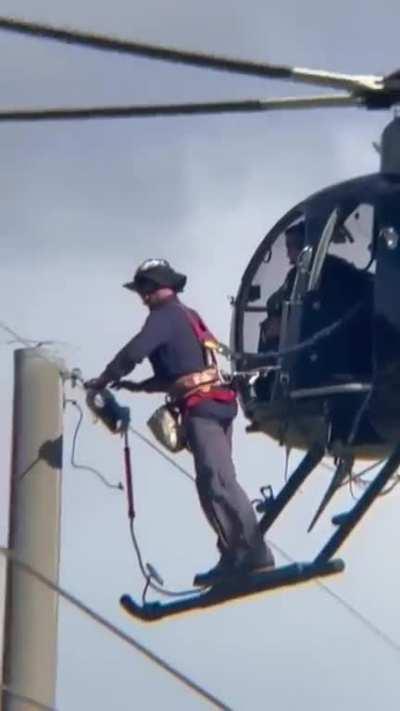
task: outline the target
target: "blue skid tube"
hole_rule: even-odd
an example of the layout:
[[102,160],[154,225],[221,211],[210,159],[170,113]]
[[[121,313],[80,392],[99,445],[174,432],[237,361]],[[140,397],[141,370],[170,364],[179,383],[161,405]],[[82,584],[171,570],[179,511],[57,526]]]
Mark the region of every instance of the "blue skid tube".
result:
[[290,585],[294,585],[317,578],[339,573],[343,571],[345,566],[343,561],[338,559],[325,562],[297,563],[272,570],[253,574],[247,577],[236,580],[229,580],[224,584],[220,584],[205,592],[190,596],[180,600],[167,603],[153,602],[139,605],[127,594],[120,597],[120,604],[127,613],[136,619],[146,622],[156,621],[168,616],[181,614],[195,610],[217,606],[240,598]]

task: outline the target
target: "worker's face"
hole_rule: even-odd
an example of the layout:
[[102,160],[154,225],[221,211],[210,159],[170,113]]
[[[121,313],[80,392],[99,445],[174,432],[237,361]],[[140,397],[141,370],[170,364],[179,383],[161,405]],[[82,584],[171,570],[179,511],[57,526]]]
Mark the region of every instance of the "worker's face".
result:
[[286,235],[286,247],[288,260],[291,265],[295,265],[299,256],[301,252],[301,249],[298,244],[298,241],[290,235]]
[[174,290],[167,288],[160,288],[150,293],[138,293],[143,303],[149,308],[151,308],[159,304],[167,298],[174,294]]
[[149,307],[152,305],[153,299],[153,293],[147,294],[149,293],[142,293],[138,291],[138,294],[143,304]]

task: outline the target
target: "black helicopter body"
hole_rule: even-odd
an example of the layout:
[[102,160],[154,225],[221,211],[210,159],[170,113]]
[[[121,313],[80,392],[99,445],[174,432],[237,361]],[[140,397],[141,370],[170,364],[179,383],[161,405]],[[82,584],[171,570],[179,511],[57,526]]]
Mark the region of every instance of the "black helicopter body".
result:
[[[244,412],[250,421],[249,431],[262,431],[286,446],[307,449],[319,441],[333,457],[376,459],[386,457],[400,437],[400,237],[400,176],[378,173],[343,182],[318,192],[293,208],[276,224],[263,240],[246,269],[234,305],[232,327],[232,351],[246,355],[236,358],[235,369],[245,372],[252,364],[258,383],[250,385],[248,379],[238,380]],[[303,252],[308,260],[307,266],[299,265],[301,284],[287,301],[278,351],[274,360],[268,355],[248,353],[247,321],[265,315],[265,287],[268,294],[268,271],[275,272],[274,247],[289,225],[304,220],[306,240]],[[340,279],[324,294],[324,264],[332,244],[354,243],[354,239],[345,226],[346,220],[363,206],[369,206],[371,212],[370,235],[363,235],[370,258],[361,269],[369,286],[361,304],[343,302]],[[334,210],[338,217],[329,237],[324,230]],[[313,279],[313,263],[319,259],[320,279]],[[262,368],[272,363],[276,368],[263,377]],[[267,383],[263,392],[262,380]],[[257,368],[261,371],[257,379]]]

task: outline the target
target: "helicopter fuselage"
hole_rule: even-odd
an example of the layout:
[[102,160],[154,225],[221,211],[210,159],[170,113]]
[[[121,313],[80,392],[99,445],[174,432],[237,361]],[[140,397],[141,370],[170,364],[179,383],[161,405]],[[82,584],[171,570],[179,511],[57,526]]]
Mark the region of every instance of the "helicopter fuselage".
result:
[[[285,446],[308,449],[318,441],[335,457],[348,456],[369,459],[384,458],[400,437],[400,248],[400,178],[395,175],[374,174],[335,185],[312,196],[288,212],[265,237],[245,271],[239,291],[234,303],[231,346],[236,355],[235,370],[250,373],[239,378],[240,399],[246,416],[250,421],[249,430],[263,432]],[[286,296],[280,315],[280,339],[264,352],[256,347],[256,330],[268,314],[264,299],[268,292],[268,275],[274,273],[274,249],[292,223],[304,223],[305,243],[296,265],[296,274],[290,294]],[[369,210],[369,229],[363,237],[369,260],[361,266],[350,264],[344,256],[348,244],[356,254],[359,240],[348,226],[354,214],[358,220],[362,206]],[[340,258],[332,253],[332,247],[340,247]]]

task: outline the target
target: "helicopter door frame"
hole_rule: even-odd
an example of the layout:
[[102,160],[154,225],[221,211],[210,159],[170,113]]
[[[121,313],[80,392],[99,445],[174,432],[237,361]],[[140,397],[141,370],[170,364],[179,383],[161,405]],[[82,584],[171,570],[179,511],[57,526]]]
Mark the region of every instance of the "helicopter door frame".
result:
[[310,245],[306,245],[301,252],[297,260],[296,267],[296,275],[289,300],[283,300],[283,306],[281,328],[280,334],[279,349],[281,350],[287,346],[288,334],[288,326],[291,306],[302,304],[302,298],[307,287],[307,282],[313,254],[313,249]]
[[313,291],[318,289],[321,277],[322,268],[327,254],[338,219],[339,211],[336,207],[330,214],[322,233],[322,235],[317,248],[314,261],[312,267],[307,291]]
[[[310,245],[306,245],[301,252],[296,263],[296,275],[290,299],[283,302],[283,309],[279,350],[283,351],[299,343],[301,335],[301,328],[304,305],[304,298],[305,294],[318,288],[323,266],[339,215],[339,211],[337,207],[330,213],[314,254],[314,248]],[[279,375],[279,381],[281,386],[290,388],[291,373],[298,353],[284,355],[280,360],[281,368]]]

